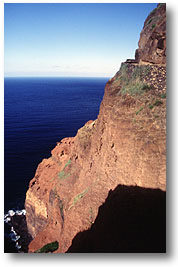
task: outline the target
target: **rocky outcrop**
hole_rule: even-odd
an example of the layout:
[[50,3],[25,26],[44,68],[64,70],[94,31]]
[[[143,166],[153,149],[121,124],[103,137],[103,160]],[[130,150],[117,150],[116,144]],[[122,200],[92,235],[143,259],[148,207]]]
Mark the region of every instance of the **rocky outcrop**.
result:
[[158,4],[157,8],[154,9],[149,15],[145,21],[143,29],[140,35],[139,46],[140,47],[136,50],[135,57],[137,61],[143,64],[144,62],[149,63],[162,64],[166,65],[166,4]]
[[[75,137],[66,138],[57,143],[56,147],[52,150],[51,157],[42,161],[38,167],[35,176],[30,183],[26,196],[26,214],[28,229],[34,240],[29,245],[29,252],[36,251],[48,243],[59,241],[59,247],[57,252],[66,252],[72,244],[72,240],[78,233],[88,229],[94,224],[97,217],[99,208],[105,201],[110,190],[115,190],[119,184],[131,187],[166,190],[166,67],[155,63],[143,64],[131,60],[122,64],[118,73],[106,84],[104,97],[100,107],[98,118],[94,121],[89,121],[80,129]],[[145,207],[148,218],[150,213],[150,207]],[[158,10],[164,7],[158,6]]]

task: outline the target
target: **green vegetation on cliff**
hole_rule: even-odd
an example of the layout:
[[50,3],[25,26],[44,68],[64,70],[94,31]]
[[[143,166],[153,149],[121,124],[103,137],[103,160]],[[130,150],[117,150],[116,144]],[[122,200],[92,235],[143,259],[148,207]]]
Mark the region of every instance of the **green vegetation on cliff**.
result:
[[34,253],[46,253],[53,252],[57,250],[59,246],[59,244],[56,240],[55,242],[52,242],[45,245],[41,248],[35,251]]

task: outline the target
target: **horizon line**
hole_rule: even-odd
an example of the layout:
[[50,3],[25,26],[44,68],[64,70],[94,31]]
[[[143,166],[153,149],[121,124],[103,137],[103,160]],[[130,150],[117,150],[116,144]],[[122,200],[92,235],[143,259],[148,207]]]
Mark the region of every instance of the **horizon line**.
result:
[[112,78],[109,76],[4,76],[4,78]]

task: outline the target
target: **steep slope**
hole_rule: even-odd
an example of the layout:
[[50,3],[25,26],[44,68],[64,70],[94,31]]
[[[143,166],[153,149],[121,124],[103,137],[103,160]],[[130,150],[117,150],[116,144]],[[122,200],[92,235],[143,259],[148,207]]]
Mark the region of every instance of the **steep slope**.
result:
[[[136,60],[129,60],[121,65],[119,72],[106,84],[104,97],[100,107],[98,118],[94,121],[89,121],[80,129],[75,137],[67,138],[60,141],[52,151],[52,156],[39,164],[35,176],[31,181],[26,196],[26,205],[28,230],[34,239],[29,246],[29,251],[33,252],[46,244],[57,240],[59,244],[58,252],[65,252],[69,249],[76,234],[90,228],[93,224],[98,214],[98,209],[105,201],[110,190],[114,190],[118,185],[135,186],[146,188],[166,190],[166,78],[165,53],[160,54],[161,60],[158,64],[152,60],[152,56],[149,54],[145,62],[143,50],[147,54],[147,43],[142,43],[142,47],[138,49]],[[159,12],[159,18],[165,24],[159,23],[155,29],[159,32],[165,28],[166,18],[165,5],[160,4],[151,16],[153,21]],[[144,26],[140,40],[148,33]],[[148,52],[154,54],[154,49]]]

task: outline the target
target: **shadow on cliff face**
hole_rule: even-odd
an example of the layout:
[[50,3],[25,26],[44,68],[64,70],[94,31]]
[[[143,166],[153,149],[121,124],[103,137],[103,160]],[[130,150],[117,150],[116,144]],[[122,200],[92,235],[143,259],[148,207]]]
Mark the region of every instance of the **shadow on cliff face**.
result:
[[129,186],[123,186],[119,185],[115,189],[110,191],[104,204],[100,208],[96,220],[89,230],[77,234],[73,240],[71,247],[69,248],[67,252],[84,252],[82,253],[93,252],[166,252],[166,193],[158,189],[147,189],[139,187]]

